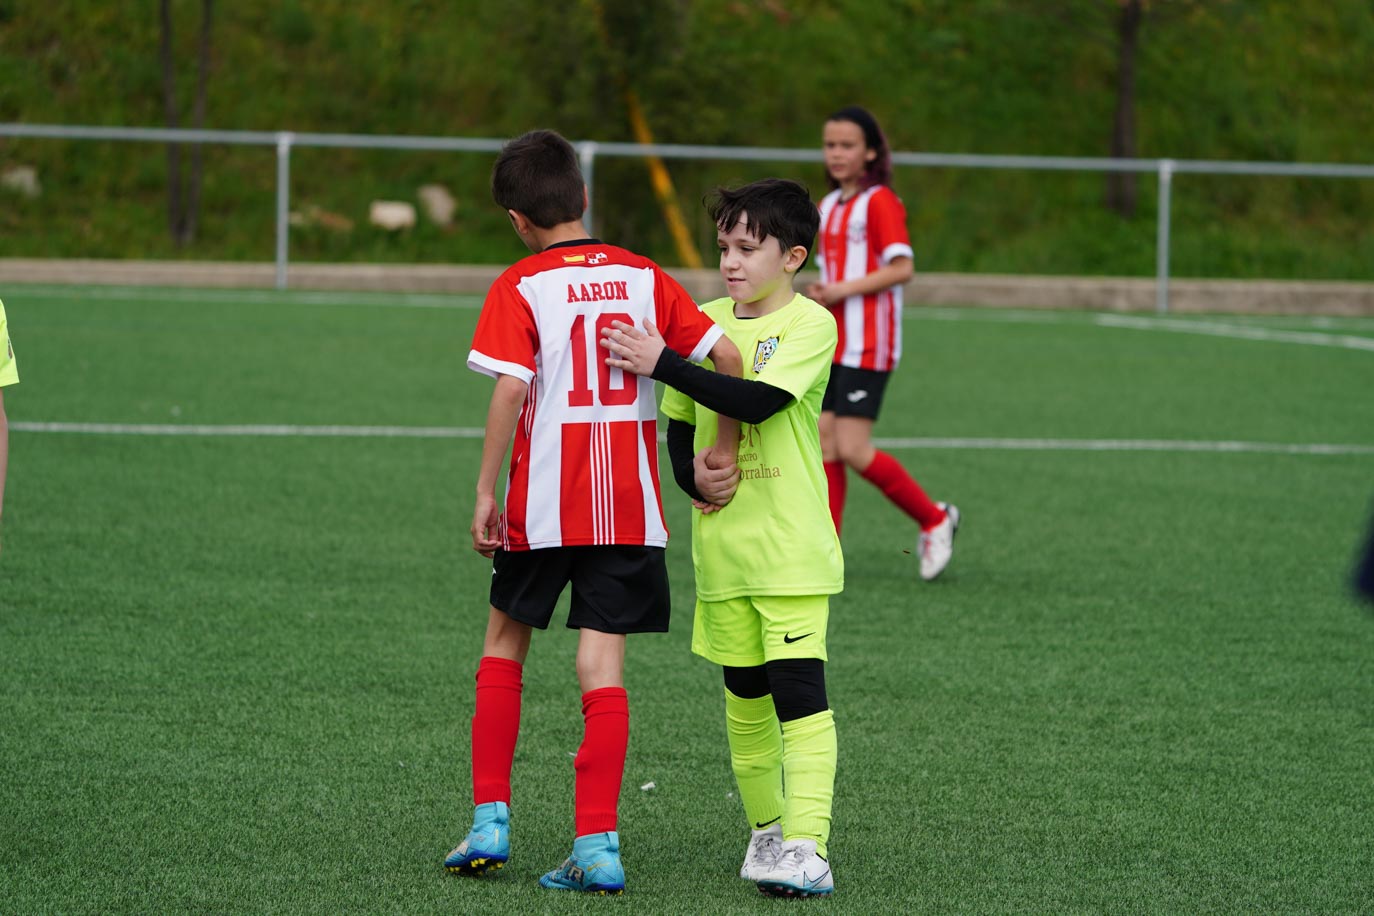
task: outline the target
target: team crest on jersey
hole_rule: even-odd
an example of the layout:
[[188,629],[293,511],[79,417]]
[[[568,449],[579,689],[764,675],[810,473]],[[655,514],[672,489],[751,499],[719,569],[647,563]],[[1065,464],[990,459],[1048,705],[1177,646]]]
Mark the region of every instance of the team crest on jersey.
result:
[[603,263],[608,259],[608,255],[604,252],[597,251],[599,252],[594,252],[587,256],[587,263],[591,265],[595,265]]
[[753,372],[760,373],[771,357],[776,351],[779,344],[779,336],[773,336],[757,342],[753,363]]

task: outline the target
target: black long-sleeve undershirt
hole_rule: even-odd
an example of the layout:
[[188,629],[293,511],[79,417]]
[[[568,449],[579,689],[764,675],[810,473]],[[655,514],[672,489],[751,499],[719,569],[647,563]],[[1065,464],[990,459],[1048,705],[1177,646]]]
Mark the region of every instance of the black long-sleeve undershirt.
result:
[[695,426],[685,421],[669,418],[666,435],[669,458],[674,478],[678,486],[694,500],[704,500],[695,485],[694,459],[695,455],[694,442]]
[[665,346],[654,368],[652,378],[671,386],[716,413],[748,423],[757,424],[778,413],[793,401],[793,395],[785,390],[761,381],[734,377],[709,370],[688,361]]

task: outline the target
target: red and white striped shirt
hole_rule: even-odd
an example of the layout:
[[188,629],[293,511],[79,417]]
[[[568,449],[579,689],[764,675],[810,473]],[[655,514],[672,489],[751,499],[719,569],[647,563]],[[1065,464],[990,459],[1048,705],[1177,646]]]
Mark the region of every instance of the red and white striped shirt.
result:
[[[890,263],[896,258],[914,256],[906,225],[906,211],[899,197],[886,186],[876,185],[842,201],[840,189],[832,191],[819,204],[821,230],[817,256],[823,284],[860,278]],[[902,286],[897,285],[875,293],[851,296],[830,306],[838,324],[839,336],[834,363],[849,367],[892,372],[900,361],[902,340]]]
[[560,546],[619,544],[665,546],[668,534],[661,505],[654,382],[606,365],[607,350],[599,346],[600,332],[616,319],[643,328],[646,319],[654,321],[669,347],[695,363],[704,359],[723,332],[701,312],[683,288],[650,260],[616,247],[591,240],[552,246],[513,265],[495,281],[484,303],[467,362],[469,368],[491,376],[512,375],[531,386],[517,423],[499,532],[503,549],[515,551]]

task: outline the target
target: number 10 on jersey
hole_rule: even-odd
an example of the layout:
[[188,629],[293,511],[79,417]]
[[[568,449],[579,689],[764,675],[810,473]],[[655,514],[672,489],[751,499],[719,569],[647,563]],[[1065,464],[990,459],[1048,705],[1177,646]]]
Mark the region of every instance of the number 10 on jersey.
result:
[[597,403],[603,406],[616,406],[634,403],[638,392],[638,379],[633,374],[620,371],[622,383],[620,387],[611,387],[611,367],[605,363],[603,351],[599,344],[601,332],[617,320],[633,326],[633,317],[626,313],[605,313],[595,317],[593,334],[590,342],[598,356],[595,360],[597,371],[595,398],[592,388],[588,362],[587,315],[578,315],[574,318],[570,332],[570,344],[572,360],[572,386],[568,392],[569,407],[589,407]]

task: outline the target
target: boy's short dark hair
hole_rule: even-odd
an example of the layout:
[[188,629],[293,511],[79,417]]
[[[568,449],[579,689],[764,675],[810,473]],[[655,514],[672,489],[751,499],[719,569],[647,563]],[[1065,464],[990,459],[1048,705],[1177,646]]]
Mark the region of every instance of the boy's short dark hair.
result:
[[503,147],[493,168],[491,182],[493,199],[501,208],[519,212],[540,228],[545,229],[581,219],[585,209],[584,182],[574,147],[564,138],[552,130],[534,130],[507,142]]
[[747,232],[760,242],[770,238],[777,239],[785,251],[799,245],[807,249],[807,260],[819,228],[819,213],[806,187],[792,180],[773,178],[757,181],[734,189],[717,188],[706,202],[708,212],[721,232],[729,232],[738,224],[742,215],[747,215]]

